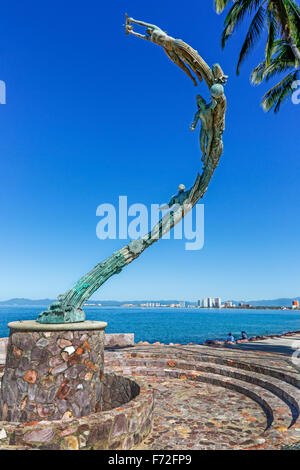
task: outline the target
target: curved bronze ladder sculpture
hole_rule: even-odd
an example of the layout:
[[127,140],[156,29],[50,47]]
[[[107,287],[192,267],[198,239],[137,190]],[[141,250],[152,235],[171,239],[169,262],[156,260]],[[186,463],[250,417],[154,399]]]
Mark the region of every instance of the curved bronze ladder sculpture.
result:
[[[149,247],[175,226],[194,206],[205,193],[209,183],[216,168],[223,151],[223,145],[222,136],[225,126],[226,99],[223,86],[227,78],[218,64],[213,65],[211,69],[197,51],[180,39],[174,39],[157,26],[130,18],[126,15],[125,30],[127,35],[131,34],[135,36],[149,41],[162,47],[170,59],[183,70],[193,81],[197,86],[197,79],[201,82],[203,78],[210,91],[214,105],[211,109],[212,116],[211,141],[209,148],[209,153],[206,157],[202,175],[198,173],[194,185],[187,191],[180,191],[177,196],[173,197],[168,205],[172,208],[154,227],[149,233],[137,240],[133,241],[96,266],[79,280],[75,285],[39,315],[37,321],[41,323],[66,323],[84,321],[85,316],[82,308],[84,304],[101,285],[114,275],[120,273],[122,269],[140,256],[145,249]],[[145,34],[136,33],[133,28],[134,24],[147,29]],[[198,112],[201,120],[201,108]],[[202,121],[202,129],[205,122]],[[192,75],[193,71],[197,78]]]

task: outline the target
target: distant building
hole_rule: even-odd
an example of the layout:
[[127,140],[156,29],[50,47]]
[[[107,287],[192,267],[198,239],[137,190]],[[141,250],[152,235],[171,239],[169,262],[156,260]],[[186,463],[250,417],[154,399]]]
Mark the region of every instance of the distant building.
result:
[[184,301],[180,301],[182,302],[179,302],[178,306],[181,308],[185,308],[186,306],[186,302]]
[[220,297],[215,298],[207,297],[209,298],[204,298],[201,303],[201,300],[198,300],[198,307],[209,308],[221,308],[222,306]]
[[233,306],[233,302],[232,301],[229,301],[225,302],[225,307],[228,308],[232,307]]

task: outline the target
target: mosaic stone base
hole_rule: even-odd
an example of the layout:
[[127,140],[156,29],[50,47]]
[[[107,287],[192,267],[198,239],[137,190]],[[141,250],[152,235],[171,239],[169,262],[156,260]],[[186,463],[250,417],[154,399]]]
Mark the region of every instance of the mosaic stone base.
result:
[[67,416],[81,417],[100,410],[104,354],[104,333],[105,323],[97,322],[93,325],[88,322],[68,325],[68,330],[63,330],[61,326],[40,325],[35,327],[34,322],[15,322],[10,325],[10,334],[8,343],[5,372],[2,380],[0,404],[0,419],[15,422],[27,422],[45,420],[56,420]]

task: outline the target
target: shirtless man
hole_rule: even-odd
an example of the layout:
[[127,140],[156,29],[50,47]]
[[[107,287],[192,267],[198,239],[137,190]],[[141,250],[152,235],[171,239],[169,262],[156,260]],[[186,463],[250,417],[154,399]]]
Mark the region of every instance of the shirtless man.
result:
[[200,118],[201,123],[200,140],[200,146],[203,153],[202,160],[204,162],[204,166],[207,164],[211,149],[212,141],[214,136],[213,121],[213,111],[217,105],[217,103],[213,98],[211,103],[207,104],[203,97],[201,95],[197,95],[197,102],[198,110],[195,115],[194,120],[190,128],[193,132],[194,131]]

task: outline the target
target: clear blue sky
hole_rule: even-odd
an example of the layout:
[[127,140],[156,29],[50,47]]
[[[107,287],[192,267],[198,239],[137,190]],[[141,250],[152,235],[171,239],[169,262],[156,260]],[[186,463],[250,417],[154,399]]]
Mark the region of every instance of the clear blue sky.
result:
[[262,58],[264,43],[242,67],[240,78],[235,75],[237,55],[246,26],[241,28],[223,52],[219,44],[224,16],[214,14],[212,0],[179,2],[169,0],[100,2],[95,0],[33,1],[11,1],[2,6],[0,20],[0,78],[7,84],[7,105],[0,105],[0,141],[1,165],[0,204],[1,209],[0,300],[13,297],[52,298],[65,291],[87,271],[125,243],[121,240],[100,241],[96,236],[96,207],[103,202],[116,203],[119,195],[128,195],[128,203],[164,203],[176,190],[179,183],[192,185],[200,164],[198,136],[189,130],[195,111],[195,94],[201,92],[208,97],[207,86],[195,88],[189,78],[167,58],[162,49],[139,39],[125,36],[122,26],[125,14],[159,25],[171,35],[183,39],[197,49],[210,65],[219,61],[230,78],[227,86],[228,110],[224,139],[225,151],[205,197],[205,247],[199,251],[185,251],[183,240],[160,241],[120,274],[110,279],[94,297],[100,299],[197,299],[206,296],[240,299],[258,299],[300,295],[299,276],[300,191],[299,126],[300,107],[288,102],[278,115],[265,114],[260,107],[260,99],[267,86],[252,87],[249,82],[250,69]]

